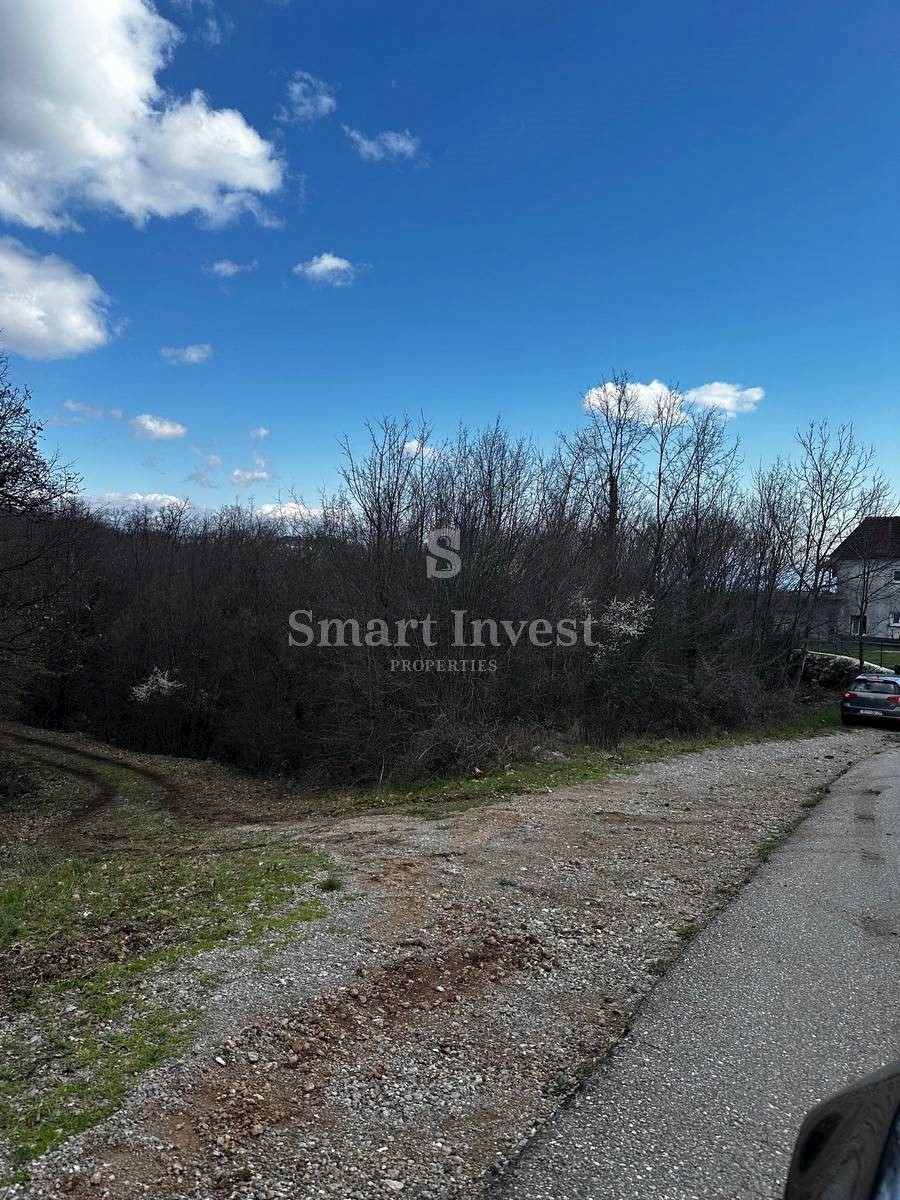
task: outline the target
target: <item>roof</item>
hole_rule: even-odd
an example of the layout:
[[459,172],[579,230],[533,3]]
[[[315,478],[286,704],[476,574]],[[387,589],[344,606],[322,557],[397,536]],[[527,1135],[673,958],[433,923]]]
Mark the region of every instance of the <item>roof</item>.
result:
[[860,524],[838,547],[831,557],[835,559],[900,559],[900,515],[887,517],[867,517]]

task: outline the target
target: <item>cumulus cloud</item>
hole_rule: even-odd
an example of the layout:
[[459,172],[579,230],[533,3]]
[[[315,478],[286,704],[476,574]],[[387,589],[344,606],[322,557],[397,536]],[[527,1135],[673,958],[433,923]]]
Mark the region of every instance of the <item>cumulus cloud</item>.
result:
[[164,418],[145,413],[132,419],[131,426],[135,437],[156,440],[172,440],[182,438],[188,433],[188,429],[181,423]]
[[425,459],[429,459],[433,460],[439,458],[439,452],[436,448],[422,442],[419,438],[414,438],[404,443],[403,450],[406,454],[413,457],[420,456]]
[[342,129],[354,146],[359,155],[364,161],[377,162],[386,160],[413,159],[418,155],[422,141],[408,130],[400,131],[384,131],[371,138],[367,137],[357,130],[345,125]]
[[312,283],[332,287],[344,287],[353,283],[357,270],[351,262],[330,252],[325,252],[305,262],[296,264],[293,269],[293,273],[302,276]]
[[250,431],[250,438],[254,440],[263,440],[269,436],[270,430],[266,427],[262,425]]
[[324,81],[307,72],[300,70],[295,72],[288,84],[286,103],[281,106],[276,114],[276,119],[288,123],[309,123],[328,115],[336,109],[336,101],[333,88]]
[[[94,278],[56,255],[41,256],[29,250],[13,237],[0,237],[0,338],[5,347],[32,359],[48,359],[72,356],[104,346],[112,337],[107,315],[108,299]],[[4,185],[0,177],[0,195]]]
[[93,507],[108,508],[142,509],[147,508],[157,510],[173,506],[181,507],[190,507],[190,501],[170,494],[156,492],[146,493],[135,492],[127,493],[112,491],[88,496],[87,500]]
[[8,221],[52,231],[76,227],[75,215],[81,207],[112,209],[140,226],[151,218],[197,213],[211,224],[221,224],[247,211],[267,219],[260,198],[279,191],[284,168],[273,147],[234,109],[214,109],[199,89],[180,97],[167,92],[156,78],[169,63],[182,34],[146,0],[105,0],[101,3],[73,3],[69,0],[28,0],[28,4],[0,5],[0,215]]
[[174,365],[199,365],[208,361],[212,355],[212,348],[209,343],[188,345],[183,347],[161,347],[160,352],[161,356],[165,358]]
[[255,482],[265,482],[272,478],[271,474],[266,470],[261,468],[248,469],[235,468],[230,474],[230,478],[233,484],[243,488],[251,486]]
[[261,505],[257,510],[260,516],[282,521],[301,520],[320,515],[322,510],[310,508],[300,502],[292,501],[280,501]]
[[227,279],[232,278],[240,274],[254,271],[258,265],[257,260],[244,264],[240,264],[228,259],[221,259],[202,269],[204,273],[221,278]]
[[737,384],[720,381],[715,381],[687,391],[684,396],[685,402],[703,408],[714,408],[724,413],[727,418],[754,411],[765,395],[764,389],[760,387],[744,388]]
[[[635,418],[653,421],[659,413],[659,405],[674,406],[680,411],[688,407],[718,409],[729,419],[739,414],[752,412],[765,395],[764,389],[759,387],[744,388],[737,384],[722,382],[713,382],[679,393],[657,379],[646,384],[631,380],[627,385]],[[619,402],[620,391],[615,383],[609,382],[587,391],[583,399],[583,406],[587,411],[599,409],[607,404]]]
[[[658,379],[654,379],[648,385],[633,380],[626,384],[631,407],[635,417],[646,420],[651,420],[657,415],[659,403],[666,400],[670,393],[670,389]],[[611,381],[587,391],[583,399],[583,406],[587,411],[600,409],[606,406],[622,402],[620,386]]]

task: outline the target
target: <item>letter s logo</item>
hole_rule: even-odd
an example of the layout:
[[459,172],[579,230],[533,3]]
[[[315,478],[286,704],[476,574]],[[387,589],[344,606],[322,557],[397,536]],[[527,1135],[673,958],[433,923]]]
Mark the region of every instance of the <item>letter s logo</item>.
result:
[[[456,528],[444,528],[430,531],[427,538],[427,546],[429,553],[427,557],[427,578],[449,579],[457,576],[461,570],[461,558],[457,552],[460,548],[460,530]],[[450,548],[439,545],[441,541],[445,541]],[[438,560],[442,561],[445,565],[439,565]]]

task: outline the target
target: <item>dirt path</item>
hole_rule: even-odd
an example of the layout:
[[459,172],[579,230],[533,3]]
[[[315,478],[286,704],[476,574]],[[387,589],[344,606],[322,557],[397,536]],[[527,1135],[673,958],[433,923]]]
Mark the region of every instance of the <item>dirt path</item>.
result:
[[[875,731],[855,731],[811,740],[728,747],[672,759],[602,782],[515,798],[439,820],[373,814],[336,820],[308,819],[289,827],[290,837],[325,850],[344,868],[347,889],[331,900],[332,918],[273,950],[263,944],[252,957],[219,949],[175,979],[175,996],[196,999],[196,973],[214,966],[223,977],[204,1001],[203,1033],[181,1061],[148,1074],[120,1112],[36,1164],[31,1183],[10,1188],[9,1196],[210,1197],[364,1197],[403,1194],[425,1198],[481,1195],[493,1171],[508,1160],[627,1028],[640,1002],[685,940],[725,902],[756,864],[758,848],[797,816],[842,769],[897,740]],[[197,805],[202,793],[205,767],[194,763],[177,781]],[[265,836],[266,823],[241,827],[245,835]]]
[[[42,735],[23,728],[0,724],[0,739],[22,749],[39,763],[43,762],[93,783],[95,787],[95,799],[92,808],[108,803],[115,795],[115,785],[107,776],[96,770],[96,765],[128,771],[152,784],[164,799],[168,807],[177,812],[181,810],[182,791],[165,773],[136,762],[133,757],[101,752],[66,739],[65,735]],[[60,757],[72,759],[70,763],[58,761]]]

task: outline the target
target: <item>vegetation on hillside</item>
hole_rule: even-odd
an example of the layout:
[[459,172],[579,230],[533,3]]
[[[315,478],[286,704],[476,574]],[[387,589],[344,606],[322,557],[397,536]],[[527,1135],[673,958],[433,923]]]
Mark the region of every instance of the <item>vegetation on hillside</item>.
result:
[[[851,429],[815,425],[798,436],[795,457],[747,475],[729,425],[720,411],[688,405],[675,390],[650,400],[624,376],[587,393],[582,427],[545,452],[496,425],[434,445],[427,429],[389,420],[372,429],[363,453],[344,443],[340,491],[309,509],[296,498],[265,514],[235,506],[208,513],[185,506],[100,513],[77,501],[71,476],[41,459],[26,400],[4,377],[0,410],[0,451],[4,464],[0,540],[2,684],[8,714],[53,728],[78,729],[130,748],[221,759],[255,769],[306,772],[311,779],[356,784],[395,782],[496,768],[555,738],[607,748],[636,735],[698,735],[775,720],[795,705],[800,672],[788,653],[815,633],[829,585],[828,556],[864,515],[884,509],[887,488]],[[425,564],[436,530],[459,530],[460,573],[429,578]],[[465,623],[466,645],[453,644],[458,620]],[[306,627],[327,646],[302,644]]]

